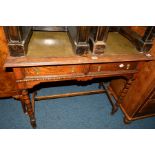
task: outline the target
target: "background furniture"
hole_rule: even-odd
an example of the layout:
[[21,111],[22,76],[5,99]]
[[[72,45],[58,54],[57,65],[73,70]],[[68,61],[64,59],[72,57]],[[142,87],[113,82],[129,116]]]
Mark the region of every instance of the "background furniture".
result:
[[0,97],[9,97],[13,95],[16,95],[15,86],[15,79],[13,75],[13,72],[5,72],[4,67],[3,69],[4,62],[7,56],[8,52],[7,44],[4,32],[2,27],[0,27]]
[[[14,75],[13,70],[11,69],[6,69],[3,67],[6,59],[9,54],[9,51],[7,42],[4,31],[3,27],[0,27],[0,98],[5,98],[12,97],[16,99],[20,99],[21,95],[21,91],[17,89],[16,81]],[[23,101],[21,101],[24,112],[25,114],[26,112],[25,106],[23,102]]]
[[[123,112],[125,116],[124,120],[126,124],[133,120],[141,119],[147,117],[154,116],[155,114],[155,62],[153,61],[150,62],[146,62],[142,64],[141,63],[140,71],[137,73],[135,81],[133,81],[133,82],[124,98],[120,98],[122,99],[118,101],[118,100],[120,97],[121,92],[123,89],[126,83],[126,80],[122,79],[116,79],[111,81],[109,89],[111,90],[111,94],[114,96]],[[155,41],[150,53],[155,56]]]
[[[118,102],[120,107],[122,110],[125,116],[124,118],[124,122],[127,123],[131,122],[133,120],[139,119],[147,117],[154,116],[155,114],[155,102],[154,98],[155,98],[154,94],[155,86],[155,70],[154,72],[155,62],[153,61],[149,62],[146,62],[141,64],[139,73],[137,73],[136,78],[137,79],[133,82],[131,87],[130,87],[128,92],[124,98],[122,98],[120,102]],[[121,92],[123,89],[126,83],[126,80],[122,79],[116,79],[111,81],[109,89],[110,89],[111,93],[117,101],[120,97]],[[131,27],[131,31],[132,30],[136,33],[137,33],[141,36],[145,36],[144,29],[143,27]],[[152,42],[153,46],[151,50],[150,49],[150,54],[154,56],[155,54],[155,42]],[[150,30],[150,27],[149,27],[147,31]],[[146,46],[149,48],[149,45]]]

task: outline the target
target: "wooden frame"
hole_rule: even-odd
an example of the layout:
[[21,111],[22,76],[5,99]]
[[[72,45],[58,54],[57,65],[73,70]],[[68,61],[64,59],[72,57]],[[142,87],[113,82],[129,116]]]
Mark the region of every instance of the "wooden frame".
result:
[[90,40],[90,44],[91,50],[93,54],[103,54],[104,52],[104,50],[106,46],[106,42],[108,35],[109,27],[107,26],[99,26],[97,27],[92,27],[91,29]]
[[80,55],[87,54],[90,49],[89,42],[88,44],[90,29],[90,27],[86,26],[75,26],[77,27],[71,26],[73,27],[68,27],[68,31],[73,47],[77,55]]
[[5,26],[5,31],[8,42],[9,49],[10,51],[10,55],[14,57],[26,56],[27,52],[28,44],[31,37],[32,32],[35,31],[64,31],[68,32],[69,37],[76,54],[79,55],[87,54],[90,49],[89,44],[88,42],[89,38],[90,27],[84,26],[71,27],[63,26],[35,26],[31,27],[17,26],[7,26],[6,28]]
[[17,57],[26,55],[27,51],[27,47],[32,33],[31,28],[32,27],[16,26],[6,26],[8,27],[4,27],[5,33],[6,33],[6,37],[8,41],[8,45],[11,57],[12,56]]
[[68,34],[74,50],[77,55],[82,55],[86,54],[91,50],[93,54],[103,54],[106,46],[106,42],[108,35],[109,30],[116,31],[117,31],[131,41],[136,47],[140,52],[145,52],[149,51],[152,46],[153,37],[155,32],[155,30],[153,26],[148,26],[143,36],[141,36],[127,27],[119,27],[99,26],[90,27],[88,26],[69,26],[71,27],[63,26],[32,26],[25,26],[27,27],[21,26],[6,26],[8,27],[4,27],[6,35],[6,37],[8,41],[8,46],[10,51],[10,55],[14,57],[26,56],[27,52],[28,44],[31,37],[32,32],[36,30],[39,31],[63,31],[68,32]]
[[68,30],[67,26],[33,26],[32,29],[38,31],[68,31]]
[[130,40],[136,47],[140,52],[148,52],[151,48],[153,44],[153,39],[155,31],[154,27],[152,26],[147,26],[146,30],[145,31],[143,36],[142,37],[138,34],[135,32],[131,30],[127,27],[120,27],[119,32],[124,36]]

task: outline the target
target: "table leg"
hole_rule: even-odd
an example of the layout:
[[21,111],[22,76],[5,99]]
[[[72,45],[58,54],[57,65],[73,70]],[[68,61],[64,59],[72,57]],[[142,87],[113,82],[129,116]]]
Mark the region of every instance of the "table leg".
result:
[[27,114],[28,114],[27,111],[25,104],[23,99],[21,99],[21,105],[24,113]]
[[27,114],[27,110],[23,99],[21,94],[19,95],[11,96],[15,99],[21,101],[21,103],[22,109],[25,114]]
[[22,93],[22,99],[21,99],[24,103],[26,107],[28,115],[29,115],[31,126],[34,128],[36,128],[36,121],[34,113],[30,99],[29,95],[27,90],[23,90]]

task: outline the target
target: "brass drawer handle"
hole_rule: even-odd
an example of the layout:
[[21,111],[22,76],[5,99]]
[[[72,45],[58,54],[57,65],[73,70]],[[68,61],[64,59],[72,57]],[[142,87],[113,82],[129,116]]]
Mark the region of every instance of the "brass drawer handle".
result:
[[71,70],[72,73],[76,72],[75,71],[75,67],[73,66]]
[[123,64],[119,64],[119,68],[122,68],[126,65]]
[[127,64],[127,69],[130,69],[130,64]]
[[98,72],[102,71],[101,70],[101,67],[103,66],[98,66]]

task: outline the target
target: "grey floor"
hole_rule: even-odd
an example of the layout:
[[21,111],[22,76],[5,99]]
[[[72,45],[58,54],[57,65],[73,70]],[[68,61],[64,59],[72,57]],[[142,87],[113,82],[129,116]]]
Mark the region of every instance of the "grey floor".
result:
[[[147,129],[155,128],[155,117],[148,118],[141,120],[134,121],[130,124],[127,125],[123,123],[123,115],[120,108],[117,113],[113,115],[110,114],[111,108],[109,101],[106,94],[96,94],[94,95],[80,96],[76,97],[62,98],[49,100],[37,101],[35,106],[37,125],[37,129],[144,129],[149,128]],[[0,99],[0,128],[7,129],[31,129],[28,116],[23,113],[21,107],[20,102],[13,99]],[[69,86],[60,86],[40,89],[38,93],[40,95],[54,94],[59,93],[70,92],[93,89],[99,88],[97,83],[93,83],[86,86],[71,85]]]

